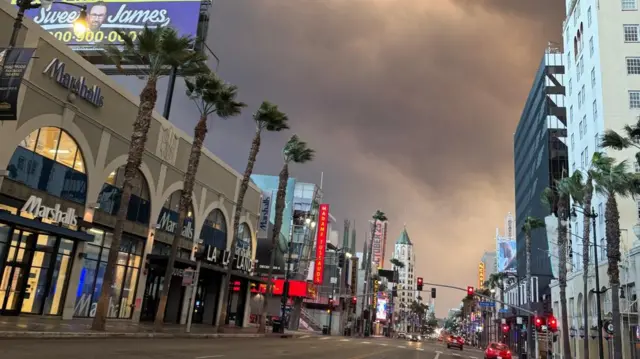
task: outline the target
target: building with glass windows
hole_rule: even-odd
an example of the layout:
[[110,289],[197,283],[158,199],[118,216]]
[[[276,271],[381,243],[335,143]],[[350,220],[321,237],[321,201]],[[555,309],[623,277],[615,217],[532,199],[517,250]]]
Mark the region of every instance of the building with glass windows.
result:
[[[138,99],[121,88],[112,80],[30,20],[26,18],[18,40],[18,47],[35,48],[36,54],[25,73],[18,99],[18,121],[0,123],[0,288],[0,316],[29,314],[58,316],[64,319],[93,316],[97,306],[109,252],[117,249],[118,258],[108,315],[112,318],[153,321],[178,218],[178,203],[192,139],[154,112],[141,165],[136,177],[119,248],[112,247],[114,225],[120,205],[121,189],[133,123],[138,109]],[[247,325],[250,287],[261,281],[253,275],[256,243],[256,232],[261,193],[254,184],[250,184],[242,211],[238,251],[228,257],[232,234],[230,228],[242,176],[205,149],[200,164],[193,195],[193,202],[178,240],[179,248],[165,316],[166,322],[185,323],[190,293],[195,290],[194,322],[215,324],[220,311],[219,307],[223,265],[228,260],[233,267],[227,320],[241,326]],[[196,268],[192,251],[195,242],[200,243],[210,254],[203,263],[199,281],[191,286],[182,286],[186,270]],[[5,2],[0,2],[0,43],[8,43],[17,9]],[[89,92],[103,96],[99,106],[87,99]]]

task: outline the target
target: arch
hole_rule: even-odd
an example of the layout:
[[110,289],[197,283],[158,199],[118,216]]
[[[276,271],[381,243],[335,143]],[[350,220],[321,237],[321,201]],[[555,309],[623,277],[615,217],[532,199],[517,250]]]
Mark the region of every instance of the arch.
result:
[[77,140],[64,128],[57,126],[44,126],[35,129],[23,137],[12,153],[7,166],[8,177],[24,184],[34,189],[41,190],[58,197],[82,204],[86,204],[89,180],[88,169],[94,167],[87,164],[87,158]]
[[206,245],[211,245],[223,250],[227,249],[228,241],[228,233],[227,220],[223,212],[219,208],[214,208],[203,218],[203,222],[200,230],[199,239]]
[[[126,165],[128,154],[123,154],[113,159],[109,164],[105,166],[102,172],[101,177],[103,180],[109,176],[113,172],[117,169],[125,165]],[[150,169],[147,164],[143,161],[140,166],[139,170],[143,174],[147,184],[149,188],[150,193],[153,199],[154,195],[156,192],[156,186]],[[96,198],[100,191],[99,189],[97,194],[96,192]]]
[[246,222],[240,222],[238,229],[237,238],[237,248],[241,249],[248,250],[252,253],[252,239],[251,232],[250,228]]
[[[128,205],[127,216],[126,218],[131,221],[147,225],[149,224],[151,215],[152,194],[145,176],[140,170],[137,170],[137,175],[132,184],[132,191],[130,200]],[[116,215],[120,205],[119,199],[122,192],[121,190],[124,180],[125,164],[111,171],[105,180],[97,199],[98,208],[112,215]]]
[[220,210],[225,218],[225,223],[227,230],[226,244],[227,243],[226,250],[230,249],[232,236],[232,222],[230,222],[231,217],[229,215],[223,204],[222,199],[221,200],[215,201],[209,204],[206,209],[202,212],[204,217],[204,214],[208,214],[215,209]]

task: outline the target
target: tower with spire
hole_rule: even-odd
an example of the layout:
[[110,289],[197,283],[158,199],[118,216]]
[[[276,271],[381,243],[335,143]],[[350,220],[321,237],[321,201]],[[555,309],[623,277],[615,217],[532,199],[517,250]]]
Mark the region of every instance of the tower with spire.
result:
[[416,289],[416,283],[417,273],[415,273],[415,255],[412,243],[408,234],[405,223],[403,230],[395,243],[393,258],[398,260],[402,264],[398,265],[393,264],[392,269],[398,271],[398,300],[396,306],[396,311],[401,310],[404,304],[405,308],[409,308],[412,302],[416,300],[418,296]]

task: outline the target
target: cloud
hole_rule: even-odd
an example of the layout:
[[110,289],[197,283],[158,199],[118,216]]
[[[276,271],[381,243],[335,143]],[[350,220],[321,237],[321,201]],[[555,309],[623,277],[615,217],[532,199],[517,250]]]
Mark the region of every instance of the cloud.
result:
[[[477,264],[484,251],[496,248],[492,237],[508,211],[513,211],[513,133],[547,41],[560,39],[564,8],[557,1],[459,0],[219,0],[214,2],[207,42],[221,60],[219,70],[221,77],[239,86],[241,99],[252,106],[241,117],[225,122],[215,120],[206,145],[235,168],[243,170],[254,127],[249,116],[263,99],[277,103],[290,116],[292,131],[298,133],[318,151],[314,163],[291,167],[293,174],[303,180],[317,182],[324,171],[324,192],[336,219],[355,219],[359,236],[357,248],[362,248],[366,221],[378,207],[391,217],[387,258],[405,222],[417,250],[417,274],[427,281],[465,286],[477,283]],[[266,134],[255,172],[277,174],[281,165],[279,150],[290,133]],[[171,119],[190,133],[197,115],[186,101],[178,99]],[[440,289],[436,314],[441,316],[458,304],[464,293]]]

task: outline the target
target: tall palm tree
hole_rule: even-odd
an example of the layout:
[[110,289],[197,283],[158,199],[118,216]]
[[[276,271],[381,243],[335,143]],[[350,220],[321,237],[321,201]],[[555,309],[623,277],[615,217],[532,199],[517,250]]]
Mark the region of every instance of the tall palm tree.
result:
[[191,37],[179,36],[175,29],[168,27],[150,28],[146,26],[138,35],[135,41],[126,32],[118,31],[123,40],[123,48],[108,45],[105,49],[107,55],[120,71],[123,65],[129,64],[135,66],[139,72],[139,76],[146,79],[146,84],[139,96],[140,100],[138,112],[133,125],[120,201],[120,206],[116,216],[111,249],[108,258],[96,311],[91,328],[95,330],[104,331],[105,329],[108,306],[112,293],[113,282],[120,244],[131,195],[132,185],[140,166],[157,98],[157,81],[168,74],[168,69],[174,67],[178,69],[182,75],[195,75],[206,71],[205,61],[206,57],[200,53],[192,50],[194,46],[194,41]]
[[174,235],[170,256],[165,271],[164,282],[155,318],[154,327],[159,330],[163,325],[165,313],[172,275],[185,219],[188,211],[191,206],[193,189],[206,135],[208,131],[207,124],[210,115],[214,114],[223,120],[238,115],[246,105],[236,100],[237,94],[237,87],[226,83],[211,72],[198,75],[191,79],[185,79],[187,97],[193,101],[201,116],[194,129],[194,137],[183,183],[183,187],[180,198],[178,220]]
[[[261,136],[263,131],[278,132],[288,129],[288,119],[287,115],[279,110],[278,106],[266,101],[264,101],[253,116],[256,126],[256,131],[252,143],[247,164],[240,187],[236,203],[236,207],[234,215],[232,243],[231,242],[230,253],[235,253],[237,246],[240,217],[241,215],[245,196],[248,189],[249,183],[261,144]],[[227,314],[228,292],[232,266],[228,265],[226,269],[226,274],[222,282],[222,299],[221,312],[218,321],[218,330],[223,332]]]
[[289,163],[305,163],[313,160],[316,151],[308,147],[307,143],[294,134],[286,144],[283,150],[283,157],[284,163],[279,175],[279,182],[276,200],[274,225],[272,231],[270,261],[268,272],[267,285],[267,292],[264,298],[258,333],[264,333],[266,326],[266,319],[268,304],[268,300],[272,295],[272,287],[273,269],[275,262],[275,254],[283,220],[283,213],[285,206],[285,200],[287,183],[289,178]]
[[[522,229],[525,235],[525,241],[526,263],[526,282],[528,287],[531,288],[531,248],[531,237],[532,231],[545,227],[544,221],[534,217],[528,216],[526,218]],[[531,294],[531,290],[527,291],[529,297],[525,302],[532,302]]]
[[620,288],[620,284],[619,261],[621,260],[620,245],[620,234],[619,213],[616,196],[623,198],[631,196],[638,193],[638,175],[634,173],[629,172],[627,162],[623,161],[616,163],[611,160],[607,162],[603,161],[599,163],[593,175],[594,185],[596,192],[607,197],[605,208],[605,234],[607,242],[608,274],[611,287],[612,311],[612,320],[614,328],[613,343],[614,359],[622,359],[622,329],[621,325],[619,292]]
[[542,202],[546,204],[550,209],[555,208],[558,221],[558,253],[559,261],[558,280],[560,292],[561,321],[562,329],[562,343],[563,357],[571,358],[571,352],[569,336],[568,315],[567,300],[566,295],[567,261],[568,225],[570,197],[573,190],[571,178],[565,177],[556,182],[555,189],[547,187],[542,194]]

